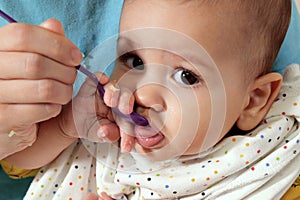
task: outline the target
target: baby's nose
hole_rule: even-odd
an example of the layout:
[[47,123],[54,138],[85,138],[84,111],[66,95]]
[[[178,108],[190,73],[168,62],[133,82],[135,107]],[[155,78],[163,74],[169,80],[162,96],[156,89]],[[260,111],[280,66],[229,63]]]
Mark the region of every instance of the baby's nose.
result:
[[164,111],[166,107],[165,101],[163,96],[163,92],[161,86],[155,85],[145,85],[135,91],[134,95],[136,102],[138,106],[136,107],[140,110],[136,112],[144,112],[150,109],[154,110],[152,111],[160,112]]

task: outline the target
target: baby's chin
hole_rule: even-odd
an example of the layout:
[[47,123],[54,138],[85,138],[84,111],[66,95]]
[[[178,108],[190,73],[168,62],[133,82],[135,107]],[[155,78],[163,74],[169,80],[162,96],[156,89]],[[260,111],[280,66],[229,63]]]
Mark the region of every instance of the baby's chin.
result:
[[[179,152],[177,146],[168,146],[168,142],[166,141],[165,141],[155,148],[146,148],[141,145],[137,143],[136,143],[134,147],[135,149],[135,153],[137,153],[150,160],[153,161],[157,162],[169,160],[175,160],[183,156],[188,156],[193,155],[193,153],[187,152]],[[174,151],[170,151],[173,147]],[[197,154],[197,152],[194,153]]]
[[165,146],[166,146],[166,141],[161,141],[160,144],[157,145],[149,148],[144,146],[143,146],[137,142],[135,143],[135,147],[136,153],[138,153],[144,156],[144,157],[148,157],[152,159],[156,157],[156,152],[160,150]]

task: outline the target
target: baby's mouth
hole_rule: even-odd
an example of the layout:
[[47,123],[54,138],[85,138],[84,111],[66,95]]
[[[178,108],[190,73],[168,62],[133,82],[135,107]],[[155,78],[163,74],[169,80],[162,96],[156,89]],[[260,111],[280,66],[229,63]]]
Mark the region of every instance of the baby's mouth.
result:
[[135,136],[138,143],[142,146],[146,148],[150,148],[153,147],[163,141],[165,137],[164,136],[160,131],[155,129],[156,128],[152,128],[149,126],[143,127],[145,126],[135,126],[135,132],[136,136]]
[[[142,147],[147,148],[155,148],[157,144],[158,144],[163,141],[165,137],[160,128],[159,128],[152,122],[150,115],[150,109],[147,109],[141,106],[136,106],[135,111],[142,116],[146,116],[144,117],[148,118],[149,124],[148,126],[142,126],[136,125],[134,130],[137,143],[141,145]],[[155,109],[154,113],[156,113],[152,118],[156,118],[159,117],[155,115],[158,113],[157,112]]]

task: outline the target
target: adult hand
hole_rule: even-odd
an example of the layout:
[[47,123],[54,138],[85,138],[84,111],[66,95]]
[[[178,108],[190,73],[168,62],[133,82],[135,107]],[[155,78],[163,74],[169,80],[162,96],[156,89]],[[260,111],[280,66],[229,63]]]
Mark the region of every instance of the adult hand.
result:
[[[13,23],[0,28],[0,159],[24,149],[36,140],[39,122],[47,120],[58,115],[61,111],[62,105],[66,104],[72,97],[73,90],[72,85],[76,77],[76,71],[74,67],[80,63],[82,58],[81,54],[77,47],[69,40],[65,37],[63,28],[60,22],[54,19],[50,19],[38,26],[19,23]],[[14,135],[11,138],[7,135],[13,130]]]

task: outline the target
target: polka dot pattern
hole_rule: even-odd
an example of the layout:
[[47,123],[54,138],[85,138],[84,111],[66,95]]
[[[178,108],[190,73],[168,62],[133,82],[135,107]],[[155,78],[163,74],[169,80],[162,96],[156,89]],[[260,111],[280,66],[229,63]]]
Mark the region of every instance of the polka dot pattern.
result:
[[[260,185],[272,184],[273,187],[285,187],[279,183],[273,184],[272,180],[279,176],[283,179],[288,175],[284,173],[292,173],[286,168],[294,165],[299,168],[300,156],[299,152],[300,146],[300,132],[298,123],[300,119],[300,109],[294,109],[299,107],[300,99],[300,73],[299,66],[290,68],[285,76],[285,81],[281,91],[268,114],[258,127],[246,135],[237,135],[225,138],[210,151],[209,155],[201,155],[188,158],[181,158],[173,162],[153,162],[134,154],[121,154],[116,144],[100,144],[92,143],[82,140],[72,145],[66,150],[52,163],[41,170],[32,183],[24,199],[82,199],[90,192],[99,193],[103,191],[117,199],[185,199],[180,197],[189,195],[193,199],[213,199],[219,197],[224,200],[224,194],[233,194],[237,187],[240,196],[243,192],[247,194],[255,194],[256,190],[247,188],[248,183]],[[96,160],[90,153],[96,154]],[[296,74],[298,78],[294,79]]]

